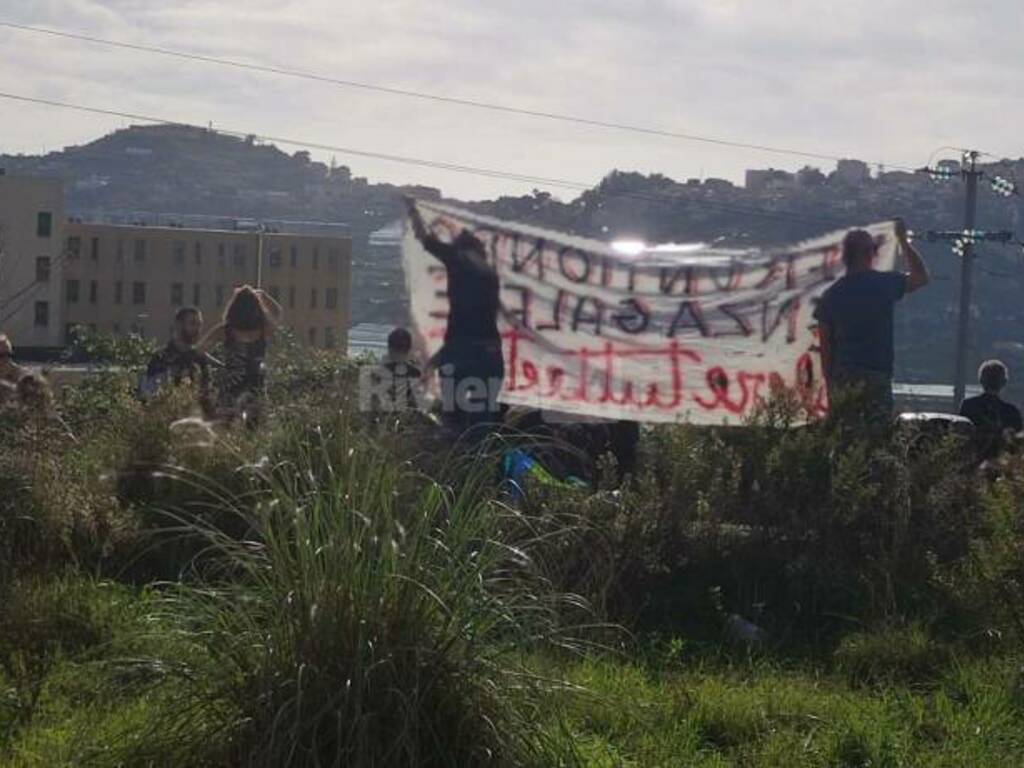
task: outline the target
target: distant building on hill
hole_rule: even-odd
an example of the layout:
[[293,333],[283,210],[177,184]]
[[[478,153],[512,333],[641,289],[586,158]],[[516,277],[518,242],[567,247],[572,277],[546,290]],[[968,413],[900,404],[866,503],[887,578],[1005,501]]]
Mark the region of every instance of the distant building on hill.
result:
[[844,159],[838,161],[836,170],[832,176],[838,180],[849,184],[858,185],[870,179],[870,169],[867,163],[860,160],[850,159]]
[[245,284],[262,287],[282,305],[285,325],[293,329],[298,339],[310,347],[345,350],[350,319],[351,238],[268,232],[259,227],[228,230],[159,226],[121,225],[75,221],[65,224],[66,246],[61,303],[66,343],[77,326],[120,335],[132,333],[159,339],[168,335],[175,310],[184,305],[198,306],[211,324],[219,318],[235,287]]
[[704,180],[703,186],[707,190],[713,193],[716,192],[729,192],[735,189],[733,183],[726,179],[710,177]]
[[750,169],[745,172],[745,188],[750,191],[760,191],[774,189],[783,189],[792,187],[795,182],[795,175],[784,170],[768,169]]
[[234,288],[245,283],[263,288],[283,306],[284,322],[302,342],[311,347],[346,350],[351,314],[351,238],[336,225],[311,221],[305,232],[286,232],[288,223],[232,221],[197,227],[197,216],[186,219],[156,215],[148,222],[101,223],[65,218],[63,184],[57,179],[0,175],[0,331],[9,333],[18,347],[54,348],[67,344],[76,326],[121,335],[134,333],[159,340],[168,335],[176,308],[197,305],[211,323],[217,321]]
[[64,198],[62,183],[57,179],[11,175],[0,172],[0,332],[9,333],[17,347],[55,347],[61,343],[61,290],[60,267],[63,250]]

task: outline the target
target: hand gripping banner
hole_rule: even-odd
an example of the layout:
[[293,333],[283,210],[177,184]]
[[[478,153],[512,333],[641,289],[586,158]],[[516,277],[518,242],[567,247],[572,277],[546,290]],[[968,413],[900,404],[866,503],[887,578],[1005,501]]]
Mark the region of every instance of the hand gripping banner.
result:
[[[801,398],[810,417],[828,412],[813,314],[818,297],[842,274],[841,243],[845,230],[787,248],[730,250],[698,246],[655,246],[625,255],[610,244],[479,215],[435,202],[415,201],[427,229],[443,242],[451,242],[466,229],[484,244],[488,261],[501,285],[499,323],[506,374],[500,397],[503,403],[588,416],[649,422],[688,422],[696,424],[741,424],[774,388],[787,387]],[[406,227],[403,257],[417,346],[430,356],[444,344],[448,306],[446,270]],[[893,222],[865,226],[879,245],[875,269],[895,269],[897,246]]]

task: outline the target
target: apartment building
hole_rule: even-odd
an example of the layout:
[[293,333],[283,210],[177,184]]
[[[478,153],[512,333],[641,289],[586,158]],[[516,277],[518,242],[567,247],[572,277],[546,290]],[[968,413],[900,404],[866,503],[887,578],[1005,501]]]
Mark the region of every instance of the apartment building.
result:
[[5,174],[0,168],[0,332],[9,334],[17,347],[54,347],[62,344],[61,290],[60,269],[62,260],[64,216],[63,188],[61,180]]
[[350,319],[351,239],[342,237],[245,231],[88,223],[70,220],[64,227],[66,256],[63,263],[63,285],[60,300],[65,340],[76,325],[117,335],[133,333],[162,340],[170,333],[173,315],[180,306],[199,306],[210,326],[220,318],[234,288],[246,284],[264,287],[284,308],[284,325],[291,327],[301,341],[310,347],[345,350]]

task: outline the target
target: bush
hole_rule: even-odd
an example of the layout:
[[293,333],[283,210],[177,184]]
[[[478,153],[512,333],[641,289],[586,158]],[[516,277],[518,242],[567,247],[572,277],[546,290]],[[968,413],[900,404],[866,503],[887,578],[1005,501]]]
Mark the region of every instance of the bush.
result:
[[963,443],[955,439],[926,440],[906,429],[886,435],[853,426],[842,417],[793,428],[792,413],[776,406],[744,428],[722,429],[677,426],[656,428],[644,439],[642,472],[614,493],[533,489],[529,508],[547,518],[579,518],[592,526],[588,547],[570,548],[560,556],[573,589],[587,583],[601,586],[589,593],[617,619],[651,628],[673,625],[707,636],[717,636],[723,615],[738,611],[766,627],[777,640],[800,634],[807,641],[850,629],[918,617],[921,621],[954,624],[964,616],[939,576],[967,563],[994,531],[991,518],[985,515],[980,479],[970,471]]
[[7,744],[16,730],[29,722],[35,714],[48,673],[64,659],[74,657],[110,641],[124,622],[124,613],[117,598],[121,591],[116,585],[91,582],[74,575],[43,580],[32,578],[4,584],[0,602],[0,681],[6,690],[0,701],[0,745]]
[[922,684],[935,680],[948,666],[953,658],[951,648],[934,640],[926,629],[917,623],[906,626],[883,627],[871,632],[853,633],[843,638],[835,651],[835,658],[838,668],[857,684],[900,683]]
[[543,648],[574,649],[565,620],[580,608],[580,600],[553,592],[534,559],[529,521],[493,501],[493,467],[486,464],[462,464],[459,486],[443,486],[419,476],[361,437],[341,415],[310,431],[292,426],[289,458],[251,468],[252,491],[225,501],[247,530],[246,536],[228,535],[207,520],[183,513],[182,525],[208,547],[188,582],[168,593],[164,607],[198,651],[184,679],[190,697],[164,714],[149,746],[181,764],[201,763],[213,732],[227,745],[233,762],[256,765],[551,765],[564,758],[546,738],[535,715],[549,685],[530,672],[526,656]]

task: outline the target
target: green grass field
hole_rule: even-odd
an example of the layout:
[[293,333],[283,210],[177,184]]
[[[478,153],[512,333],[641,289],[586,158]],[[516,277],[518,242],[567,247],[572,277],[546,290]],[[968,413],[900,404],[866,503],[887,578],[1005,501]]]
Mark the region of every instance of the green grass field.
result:
[[[168,424],[191,408],[189,392],[170,392],[145,408],[130,397],[131,374],[117,374],[64,393],[59,406],[78,443],[28,419],[0,436],[0,764],[14,766],[971,766],[1015,766],[1024,754],[1024,462],[1014,456],[988,478],[974,473],[956,441],[863,434],[838,422],[790,429],[783,402],[741,432],[668,427],[643,435],[640,473],[623,481],[603,458],[587,490],[538,482],[513,495],[499,472],[501,453],[525,438],[513,434],[481,456],[456,453],[427,426],[379,423],[354,408],[352,369],[334,359],[292,353],[280,358],[263,427],[223,432],[213,445],[197,446],[171,434]],[[729,630],[737,614],[759,624],[756,640]],[[562,434],[536,452],[574,443]]]
[[[961,659],[921,647],[920,639],[897,633],[874,640],[870,657],[788,662],[767,651],[753,655],[730,646],[690,648],[682,641],[653,641],[630,652],[598,652],[587,658],[545,657],[532,660],[536,673],[557,676],[565,686],[538,703],[538,719],[567,764],[604,766],[1011,766],[1024,754],[1024,657],[1011,647],[981,658]],[[161,766],[160,758],[132,748],[132,738],[144,739],[163,719],[168,708],[191,705],[181,691],[156,685],[163,672],[142,659],[153,654],[187,661],[187,650],[152,626],[152,598],[116,584],[76,578],[26,588],[33,601],[21,650],[5,642],[3,720],[6,766],[113,765],[136,759]],[[39,638],[63,639],[70,647],[51,646],[41,655]],[[18,723],[19,710],[34,698],[30,720]]]

